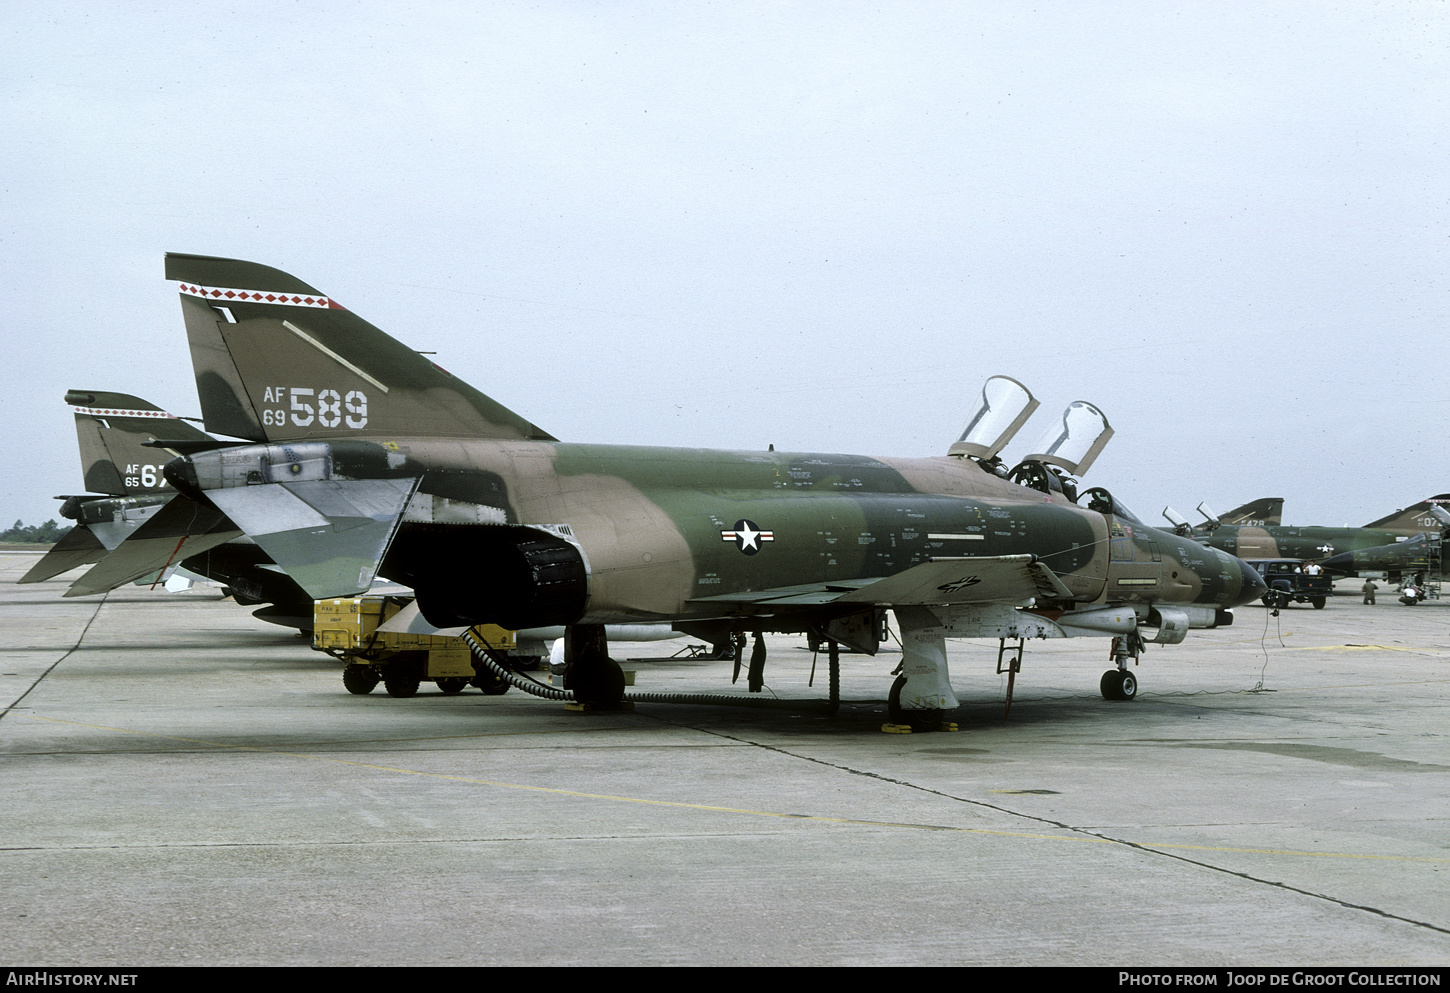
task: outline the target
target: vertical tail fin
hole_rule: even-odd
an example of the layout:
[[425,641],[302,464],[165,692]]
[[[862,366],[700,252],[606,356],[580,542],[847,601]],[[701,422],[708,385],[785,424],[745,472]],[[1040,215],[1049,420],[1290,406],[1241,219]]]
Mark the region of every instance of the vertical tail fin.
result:
[[1439,517],[1430,511],[1431,506],[1450,507],[1450,492],[1427,498],[1414,505],[1367,524],[1365,527],[1399,531],[1409,535],[1425,531],[1440,531],[1446,526]]
[[123,496],[171,492],[161,472],[162,466],[178,453],[145,443],[174,441],[189,448],[212,440],[208,435],[185,421],[140,398],[122,393],[99,391],[70,390],[65,397],[74,414],[85,486],[89,492]]
[[383,438],[414,436],[555,439],[292,275],[246,261],[168,253],[165,277],[177,281],[207,430],[260,442],[346,437]]
[[1233,509],[1220,516],[1220,523],[1226,525],[1279,526],[1282,522],[1282,510],[1284,498],[1260,498]]

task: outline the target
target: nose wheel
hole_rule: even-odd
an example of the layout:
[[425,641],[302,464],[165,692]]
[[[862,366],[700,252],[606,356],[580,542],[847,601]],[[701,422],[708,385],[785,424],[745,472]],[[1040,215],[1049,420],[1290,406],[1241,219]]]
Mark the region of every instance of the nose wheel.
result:
[[1100,681],[1100,689],[1104,699],[1111,700],[1129,701],[1135,698],[1138,689],[1136,677],[1129,671],[1125,669],[1113,669],[1105,672]]

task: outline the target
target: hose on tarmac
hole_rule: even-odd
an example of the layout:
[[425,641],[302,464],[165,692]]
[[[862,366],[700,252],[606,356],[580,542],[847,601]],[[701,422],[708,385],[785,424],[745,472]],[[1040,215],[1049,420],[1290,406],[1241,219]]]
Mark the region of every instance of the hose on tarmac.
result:
[[[805,709],[821,709],[833,714],[838,706],[838,682],[833,680],[831,701],[804,700],[790,700],[717,694],[651,693],[625,692],[623,699],[630,702],[704,705],[742,707],[761,709],[776,708],[796,710]],[[471,627],[461,635],[477,663],[510,686],[528,694],[556,701],[574,702],[576,698],[573,692],[544,684],[528,676],[515,672],[500,660],[507,657],[502,651],[486,644]]]

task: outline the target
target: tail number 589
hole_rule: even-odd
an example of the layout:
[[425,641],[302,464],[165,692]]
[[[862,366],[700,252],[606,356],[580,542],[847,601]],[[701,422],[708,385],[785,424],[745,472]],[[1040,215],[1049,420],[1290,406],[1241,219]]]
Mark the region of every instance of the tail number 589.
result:
[[268,402],[280,403],[287,399],[291,401],[289,407],[263,408],[263,425],[307,427],[316,422],[320,427],[331,428],[344,425],[351,429],[362,429],[368,423],[368,403],[366,394],[358,390],[350,391],[344,395],[333,389],[322,389],[315,392],[310,388],[276,388],[267,388],[264,399]]

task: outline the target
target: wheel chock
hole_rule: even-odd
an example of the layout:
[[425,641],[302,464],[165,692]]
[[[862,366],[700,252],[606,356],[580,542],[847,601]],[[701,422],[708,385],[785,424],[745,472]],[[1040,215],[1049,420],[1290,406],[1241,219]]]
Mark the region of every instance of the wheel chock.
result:
[[597,714],[634,711],[635,707],[634,702],[626,700],[612,706],[602,706],[574,701],[565,702],[565,711],[573,713],[593,713]]
[[[881,726],[882,733],[895,734],[911,734],[917,731],[908,724],[898,724],[886,723]],[[937,727],[929,729],[921,729],[924,731],[955,732],[959,730],[959,726],[956,722],[943,721]]]

